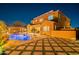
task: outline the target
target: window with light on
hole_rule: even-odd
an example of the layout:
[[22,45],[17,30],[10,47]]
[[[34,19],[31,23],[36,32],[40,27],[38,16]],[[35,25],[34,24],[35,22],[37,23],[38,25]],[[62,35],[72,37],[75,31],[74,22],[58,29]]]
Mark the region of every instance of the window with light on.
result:
[[43,31],[48,32],[49,30],[49,26],[44,26],[43,29]]
[[53,20],[54,18],[54,16],[53,15],[49,15],[48,18],[48,20]]

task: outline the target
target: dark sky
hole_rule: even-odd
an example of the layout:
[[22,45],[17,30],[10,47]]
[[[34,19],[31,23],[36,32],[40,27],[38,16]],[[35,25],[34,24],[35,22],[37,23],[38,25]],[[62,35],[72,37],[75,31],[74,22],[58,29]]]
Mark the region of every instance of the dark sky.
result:
[[54,3],[48,3],[50,4],[42,3],[44,4],[39,3],[35,4],[37,3],[33,3],[27,4],[29,3],[23,4],[10,4],[6,3],[8,4],[0,4],[0,20],[4,20],[7,24],[11,24],[15,22],[16,21],[22,21],[22,22],[27,24],[31,22],[31,20],[37,16],[41,15],[42,14],[51,10],[60,10],[67,16],[71,19],[71,23],[72,27],[79,27],[79,4],[72,4],[62,3],[64,4],[58,3],[60,4],[56,3],[58,4]]

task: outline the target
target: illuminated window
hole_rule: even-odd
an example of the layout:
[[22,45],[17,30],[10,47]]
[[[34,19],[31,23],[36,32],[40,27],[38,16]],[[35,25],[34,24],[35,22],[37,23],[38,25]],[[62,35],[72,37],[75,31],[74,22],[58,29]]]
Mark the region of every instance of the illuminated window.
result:
[[43,29],[43,31],[48,32],[49,30],[49,26],[44,26]]
[[55,26],[55,31],[56,29],[56,24]]
[[40,21],[41,23],[43,20],[43,18],[41,18]]
[[66,28],[64,25],[64,30]]
[[35,22],[39,21],[37,20],[36,18]]
[[52,16],[51,14],[49,17],[48,15],[48,20],[53,20],[54,18],[53,14]]

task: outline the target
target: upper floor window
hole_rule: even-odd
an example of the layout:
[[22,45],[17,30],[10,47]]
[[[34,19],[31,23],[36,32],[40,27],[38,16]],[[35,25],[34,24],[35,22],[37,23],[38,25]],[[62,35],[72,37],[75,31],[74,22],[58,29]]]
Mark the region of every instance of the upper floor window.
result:
[[54,16],[53,15],[49,15],[48,18],[48,20],[53,20],[54,18]]
[[37,20],[36,18],[35,22],[39,21]]
[[43,18],[41,18],[40,21],[41,23],[43,20]]

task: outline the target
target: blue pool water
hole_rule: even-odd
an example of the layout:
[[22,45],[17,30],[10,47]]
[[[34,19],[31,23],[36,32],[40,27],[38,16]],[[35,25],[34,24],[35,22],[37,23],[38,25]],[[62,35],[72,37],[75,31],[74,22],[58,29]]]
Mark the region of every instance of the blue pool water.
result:
[[31,39],[29,35],[27,34],[12,34],[9,36],[9,40],[30,40]]

